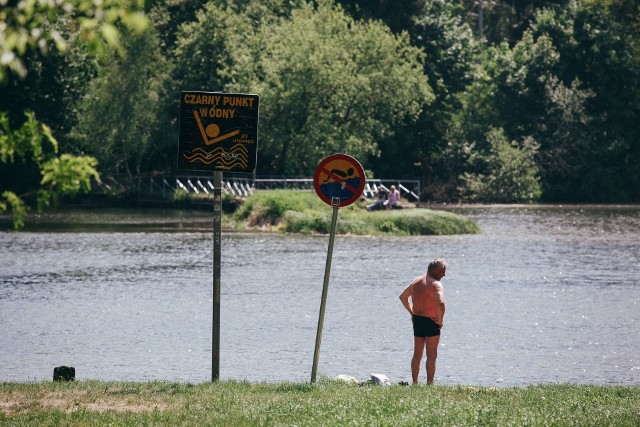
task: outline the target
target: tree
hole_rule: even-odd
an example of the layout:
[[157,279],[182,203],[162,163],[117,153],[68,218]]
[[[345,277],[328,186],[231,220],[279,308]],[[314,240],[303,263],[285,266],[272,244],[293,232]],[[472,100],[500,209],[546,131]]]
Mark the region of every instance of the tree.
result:
[[[120,49],[118,25],[137,30],[146,26],[146,19],[135,10],[138,0],[115,0],[105,4],[88,0],[71,0],[52,3],[38,0],[34,1],[14,2],[9,6],[3,5],[0,12],[0,86],[5,85],[10,74],[26,77],[28,70],[23,60],[28,50],[38,49],[46,54],[52,42],[57,52],[65,52],[67,48],[66,34],[51,25],[60,18],[70,26],[69,34],[79,34],[92,50],[99,52],[109,46]],[[0,116],[0,159],[5,167],[17,160],[27,163],[30,168],[37,169],[41,177],[39,185],[19,196],[12,187],[15,183],[1,183],[0,212],[10,211],[14,217],[15,229],[22,227],[27,207],[24,198],[37,194],[37,205],[39,210],[55,201],[62,195],[74,195],[77,191],[89,189],[91,179],[98,179],[95,159],[87,156],[75,156],[59,153],[58,144],[49,127],[38,122],[32,112],[25,112],[26,119],[14,126],[7,111],[1,111]]]
[[97,51],[102,51],[108,46],[118,49],[120,48],[118,24],[122,24],[128,28],[142,30],[147,24],[147,19],[138,11],[143,5],[142,0],[115,0],[105,3],[88,0],[65,0],[54,2],[38,0],[14,2],[7,7],[4,1],[0,13],[0,44],[0,83],[5,79],[9,71],[24,77],[28,71],[23,63],[22,58],[28,49],[38,49],[43,52],[49,51],[51,41],[59,52],[64,52],[68,45],[63,33],[54,28],[50,28],[49,24],[61,17],[70,17],[70,22],[84,41]]
[[435,95],[434,101],[422,111],[419,120],[396,133],[392,140],[381,145],[382,154],[380,162],[383,176],[420,177],[423,181],[423,192],[427,197],[441,199],[445,191],[455,191],[455,183],[451,182],[450,175],[456,176],[458,172],[453,172],[452,166],[443,161],[451,125],[451,118],[461,107],[460,96],[471,82],[476,66],[475,62],[480,46],[475,40],[471,29],[460,16],[461,10],[451,2],[443,0],[428,1],[416,18],[410,30],[412,45],[423,49],[425,53],[424,72]]
[[477,38],[491,45],[497,45],[505,41],[511,46],[521,39],[524,33],[534,19],[537,12],[542,9],[562,9],[570,0],[546,0],[542,1],[524,0],[462,0],[461,2],[468,22],[474,30]]
[[191,90],[222,91],[225,85],[225,79],[220,75],[220,71],[230,60],[230,50],[236,48],[228,43],[229,33],[235,29],[236,25],[243,18],[233,9],[219,6],[214,2],[209,2],[197,14],[197,20],[186,24],[182,27],[178,36],[174,53],[176,60],[173,75],[174,86],[176,94],[181,90]]
[[483,172],[466,172],[462,174],[460,192],[466,200],[477,202],[510,203],[533,202],[538,200],[541,194],[540,179],[537,166],[534,158],[538,148],[536,142],[529,136],[520,143],[508,140],[502,129],[491,128],[487,134],[488,152],[480,153],[471,148],[468,152],[470,156],[469,161],[476,164],[476,168]]
[[27,113],[27,120],[18,130],[11,130],[8,118],[5,113],[0,113],[0,160],[4,163],[13,163],[16,157],[24,161],[33,162],[41,172],[42,176],[40,187],[19,195],[12,191],[6,190],[2,192],[0,202],[0,212],[11,211],[14,215],[14,228],[18,229],[24,227],[24,219],[27,209],[24,198],[35,196],[37,200],[37,205],[40,210],[56,202],[59,197],[65,195],[73,196],[82,190],[86,191],[90,189],[92,179],[99,179],[98,173],[95,168],[98,164],[94,158],[83,156],[74,156],[67,154],[58,155],[58,144],[48,127],[36,121],[33,114]]
[[640,119],[640,31],[639,7],[636,1],[624,0],[590,1],[572,3],[560,12],[548,10],[538,14],[531,30],[535,36],[549,38],[561,56],[556,73],[559,79],[564,82],[578,81],[591,95],[584,100],[584,113],[589,119],[589,134],[594,143],[581,154],[583,165],[578,184],[573,187],[570,192],[555,192],[554,197],[557,201],[568,196],[583,200],[602,202],[637,202],[640,198],[640,129],[637,124]]
[[64,152],[77,152],[65,137],[73,126],[76,114],[77,101],[81,98],[86,89],[86,85],[95,77],[98,55],[83,42],[77,33],[70,33],[69,17],[60,17],[56,22],[44,25],[46,32],[57,31],[66,39],[66,47],[64,53],[54,49],[43,53],[38,49],[26,51],[21,60],[28,72],[24,77],[10,72],[1,84],[0,111],[6,111],[13,128],[18,127],[26,120],[25,111],[32,111],[39,121],[48,124],[53,134],[58,137],[60,144],[59,149]]
[[[176,36],[175,48],[171,52],[175,62],[172,79],[174,93],[178,93],[182,90],[222,91],[239,80],[248,81],[262,78],[258,64],[264,48],[263,42],[257,37],[261,27],[277,27],[282,19],[288,19],[292,10],[305,3],[301,0],[272,0],[268,1],[232,0],[215,0],[209,2],[196,13],[196,19],[183,25]],[[239,91],[248,91],[247,87],[240,87]]]
[[568,194],[579,186],[584,166],[582,155],[590,150],[592,142],[588,129],[589,118],[585,110],[585,103],[592,94],[577,80],[566,83],[557,77],[560,66],[560,55],[547,35],[536,37],[528,30],[521,40],[512,47],[505,43],[486,50],[478,77],[464,95],[463,108],[454,120],[455,127],[451,141],[454,145],[472,143],[481,151],[488,149],[485,136],[491,128],[502,128],[508,140],[523,141],[530,138],[540,146],[535,157],[542,180],[543,196],[548,197]]
[[160,50],[158,38],[154,30],[150,28],[141,34],[123,33],[122,47],[127,51],[123,57],[114,54],[100,67],[98,75],[91,83],[78,109],[78,124],[72,134],[84,151],[94,154],[105,167],[104,172],[115,174],[125,174],[130,182],[139,177],[156,152],[163,149],[163,144],[175,141],[161,136],[167,132],[161,114],[162,100],[166,99],[166,79],[170,69]]
[[[407,35],[394,35],[383,25],[377,22],[356,22],[329,1],[320,1],[316,8],[309,5],[293,10],[290,19],[282,19],[278,25],[263,25],[241,46],[232,51],[233,60],[225,70],[226,75],[234,77],[227,87],[231,90],[248,90],[261,95],[261,116],[259,158],[262,173],[296,175],[313,173],[318,161],[328,154],[345,151],[359,158],[379,154],[379,141],[393,134],[396,126],[406,118],[415,118],[433,96],[423,74],[423,53],[418,49],[410,46]],[[255,59],[257,63],[247,64]]]
[[378,20],[383,22],[395,33],[400,33],[403,31],[409,31],[413,24],[413,20],[420,12],[429,1],[425,0],[369,0],[365,1],[351,0],[337,0],[336,3],[339,3],[344,9],[348,13],[357,20]]

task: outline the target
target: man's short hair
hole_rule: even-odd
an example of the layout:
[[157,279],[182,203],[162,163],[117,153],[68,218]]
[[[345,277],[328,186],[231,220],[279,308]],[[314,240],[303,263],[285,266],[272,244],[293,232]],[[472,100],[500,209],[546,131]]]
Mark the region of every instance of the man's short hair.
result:
[[447,265],[446,261],[441,258],[437,258],[439,259],[434,259],[429,263],[428,268],[428,272],[441,268],[446,269]]

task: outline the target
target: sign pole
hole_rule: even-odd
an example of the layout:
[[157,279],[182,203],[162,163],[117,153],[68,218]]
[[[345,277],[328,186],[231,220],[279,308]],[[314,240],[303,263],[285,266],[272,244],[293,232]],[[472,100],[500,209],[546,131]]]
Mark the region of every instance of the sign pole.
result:
[[316,339],[313,363],[311,377],[311,383],[315,383],[316,379],[322,335],[324,318],[328,289],[334,241],[340,200],[339,198],[335,198],[332,202],[333,211],[329,243],[326,262],[322,295],[318,322]]
[[200,91],[180,91],[179,136],[177,170],[214,172],[213,201],[213,271],[212,322],[212,383],[219,379],[220,367],[220,330],[221,258],[222,208],[222,171],[235,172],[255,173],[257,158],[259,103],[259,96],[254,94],[231,93]]
[[358,200],[362,193],[366,182],[364,170],[358,161],[354,158],[345,154],[335,154],[327,157],[320,162],[314,175],[314,188],[320,199],[333,208],[333,212],[325,271],[322,296],[320,308],[311,378],[311,384],[316,381],[317,370],[322,336],[324,318],[330,274],[333,248],[336,230],[338,211],[340,207],[348,206]]
[[213,307],[212,328],[212,382],[216,382],[219,378],[220,364],[220,305],[221,283],[221,240],[222,194],[222,172],[214,171],[214,203],[213,244],[213,294],[212,303]]

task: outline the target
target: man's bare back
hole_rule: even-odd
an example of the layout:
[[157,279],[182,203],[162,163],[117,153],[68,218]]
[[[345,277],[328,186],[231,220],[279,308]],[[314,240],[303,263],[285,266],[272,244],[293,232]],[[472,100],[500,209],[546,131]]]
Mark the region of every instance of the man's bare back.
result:
[[407,287],[400,296],[401,301],[409,313],[433,319],[442,328],[445,308],[443,287],[439,280],[445,276],[446,266],[435,269],[421,276],[416,277]]
[[414,279],[409,286],[411,287],[412,314],[431,318],[440,326],[442,327],[444,311],[442,307],[444,300],[444,293],[442,283],[426,274]]

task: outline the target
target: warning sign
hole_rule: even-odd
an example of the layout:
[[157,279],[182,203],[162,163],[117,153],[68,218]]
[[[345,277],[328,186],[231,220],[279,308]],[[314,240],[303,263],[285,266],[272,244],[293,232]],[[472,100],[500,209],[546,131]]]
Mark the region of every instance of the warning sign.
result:
[[183,91],[181,95],[180,106],[180,124],[178,158],[177,168],[181,170],[209,171],[254,172],[256,165],[258,137],[258,115],[259,99],[258,95],[244,94],[233,94],[217,92]]
[[364,170],[358,161],[354,158],[345,154],[334,154],[321,161],[316,170],[314,177],[314,184],[315,190],[319,197],[326,203],[332,206],[343,207],[351,204],[358,200],[364,189],[366,181]]

